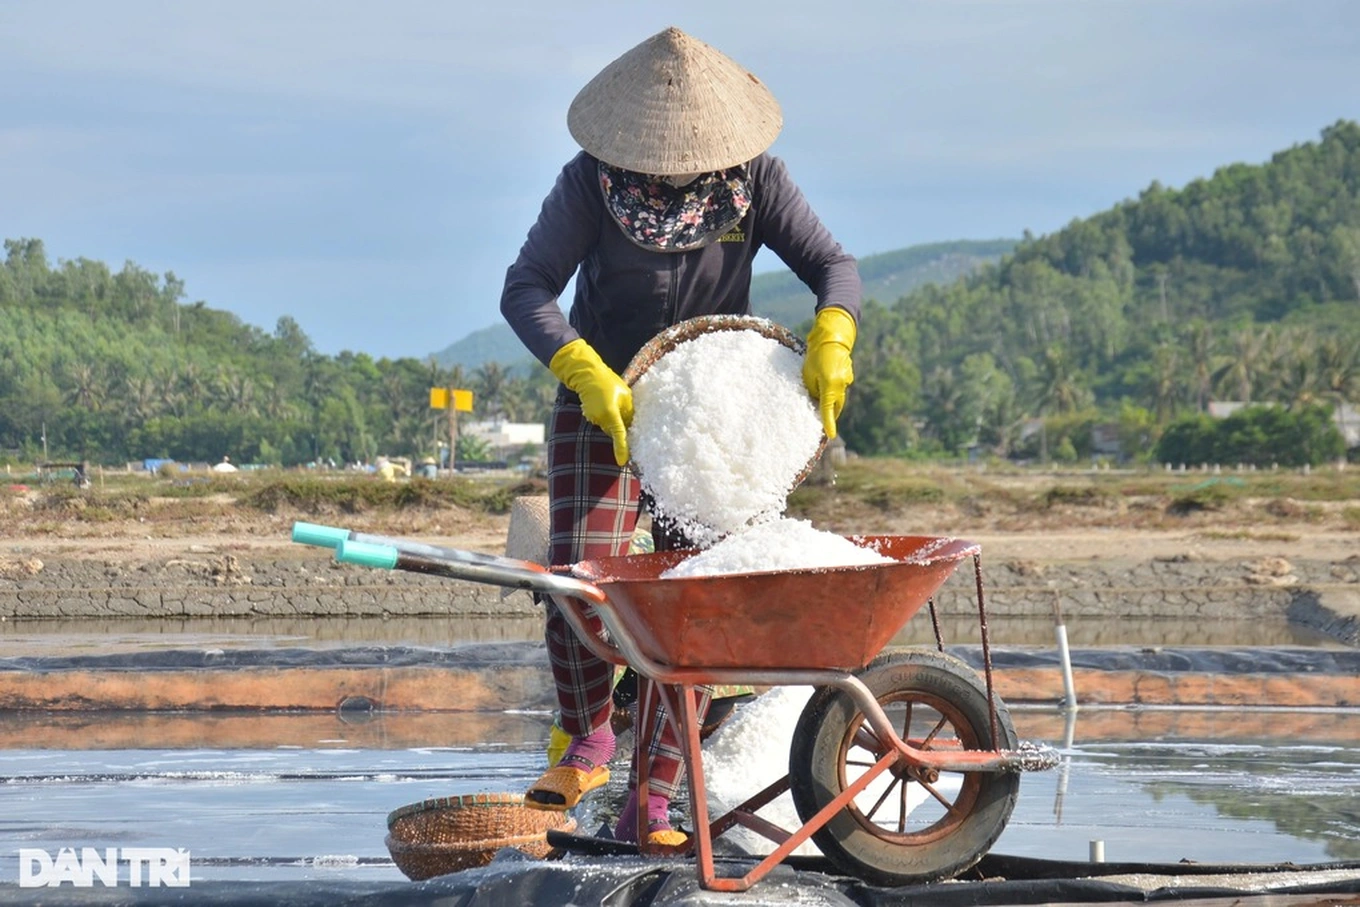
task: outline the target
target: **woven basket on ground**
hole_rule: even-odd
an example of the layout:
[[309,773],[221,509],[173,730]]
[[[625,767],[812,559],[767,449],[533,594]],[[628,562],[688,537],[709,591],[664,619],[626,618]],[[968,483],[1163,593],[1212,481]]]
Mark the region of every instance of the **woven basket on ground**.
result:
[[576,821],[565,813],[529,809],[520,794],[492,793],[431,799],[399,808],[389,814],[386,844],[396,865],[409,878],[416,881],[488,864],[500,848],[511,847],[538,858],[546,857],[551,849],[546,840],[546,832],[551,829],[570,833],[576,829]]
[[[663,330],[644,345],[634,356],[621,376],[630,387],[664,355],[681,344],[704,334],[720,331],[752,330],[787,347],[802,357],[806,351],[805,343],[782,325],[757,316],[729,315],[706,315],[686,320]],[[808,463],[794,479],[791,487],[796,488],[808,477],[826,449],[828,439],[824,435],[820,444]]]

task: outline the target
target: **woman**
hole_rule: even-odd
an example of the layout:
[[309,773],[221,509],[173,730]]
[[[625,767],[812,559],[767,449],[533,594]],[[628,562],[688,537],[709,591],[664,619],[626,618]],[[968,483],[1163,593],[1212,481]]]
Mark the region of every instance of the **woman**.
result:
[[[668,28],[613,61],[580,91],[568,111],[569,132],[583,149],[561,172],[506,279],[500,309],[524,344],[562,383],[549,426],[550,558],[555,566],[625,553],[639,513],[639,482],[628,467],[627,428],[632,416],[632,393],[619,374],[647,341],[671,324],[704,314],[748,314],[752,260],[760,246],[770,247],[817,294],[803,377],[831,438],[853,376],[851,362],[861,290],[856,264],[821,224],[779,160],[765,153],[783,126],[780,108],[764,84],[727,57],[675,28]],[[615,741],[610,723],[613,667],[587,651],[552,602],[548,602],[546,636],[563,728],[572,739],[561,759],[525,795],[535,808],[565,810],[606,781]],[[658,845],[683,845],[686,836],[670,828],[667,807],[681,777],[680,749],[663,716],[655,716],[659,730],[650,754],[646,841]],[[614,834],[621,841],[639,841],[635,787]],[[660,524],[653,529],[659,551],[688,545]],[[564,317],[556,301],[575,273],[577,285],[569,317]],[[709,698],[700,695],[701,717]]]

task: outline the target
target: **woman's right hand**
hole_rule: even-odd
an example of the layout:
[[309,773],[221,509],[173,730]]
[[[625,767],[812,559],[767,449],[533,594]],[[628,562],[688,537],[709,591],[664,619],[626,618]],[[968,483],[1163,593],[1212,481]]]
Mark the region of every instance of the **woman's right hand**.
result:
[[604,363],[596,351],[580,337],[559,348],[549,363],[549,368],[558,379],[581,398],[583,416],[611,436],[617,466],[627,466],[629,458],[627,431],[633,416],[632,390],[621,377]]

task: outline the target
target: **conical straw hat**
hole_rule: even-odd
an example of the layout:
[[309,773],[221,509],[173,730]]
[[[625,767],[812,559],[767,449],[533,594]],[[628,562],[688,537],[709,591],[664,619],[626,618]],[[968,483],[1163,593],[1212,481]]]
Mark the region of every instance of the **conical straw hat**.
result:
[[573,137],[586,152],[611,165],[641,173],[671,175],[709,172],[745,163],[769,148],[782,128],[782,113],[776,100],[763,83],[724,54],[672,26],[635,47],[608,65],[579,92],[568,110],[568,127]]

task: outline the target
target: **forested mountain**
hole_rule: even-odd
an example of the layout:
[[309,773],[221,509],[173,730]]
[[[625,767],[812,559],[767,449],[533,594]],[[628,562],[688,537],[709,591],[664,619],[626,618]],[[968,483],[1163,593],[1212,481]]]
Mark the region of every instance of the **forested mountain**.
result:
[[[947,285],[985,265],[997,262],[1014,248],[1017,241],[1012,240],[962,241],[925,244],[858,258],[864,298],[888,303],[919,287],[930,284]],[[785,270],[757,276],[752,282],[751,303],[755,313],[792,328],[810,320],[816,297],[792,272]]]
[[[985,264],[997,261],[1015,246],[1016,240],[992,240],[988,241],[962,241],[928,244],[860,258],[859,265],[866,298],[890,301],[915,288],[928,283],[949,283]],[[466,369],[476,368],[487,362],[498,362],[520,373],[532,366],[533,361],[508,325],[498,324],[474,332],[433,355],[435,361],[443,366],[461,365]],[[751,292],[752,311],[757,314],[793,329],[810,319],[816,297],[791,272],[784,270],[756,275],[752,280]]]
[[[1173,418],[1205,409],[1210,399],[1305,404],[1360,399],[1360,125],[1344,120],[1260,165],[1233,164],[1177,190],[1154,183],[1137,197],[1045,237],[1026,237],[1008,256],[950,284],[875,291],[875,259],[913,251],[863,259],[869,297],[855,352],[856,377],[840,427],[852,449],[869,454],[957,453],[974,442],[1004,454],[1027,454],[1040,442],[1021,430],[1041,417],[1051,452],[1068,459],[1089,453],[1092,423],[1117,422],[1127,452],[1145,452]],[[0,456],[41,456],[44,431],[50,456],[115,461],[148,456],[292,463],[328,457],[341,461],[391,454],[432,454],[436,430],[426,403],[430,385],[472,387],[482,416],[541,419],[553,392],[553,380],[540,365],[521,376],[492,361],[472,371],[410,359],[374,359],[362,353],[320,356],[294,320],[283,317],[271,334],[201,302],[187,303],[175,274],[154,275],[128,262],[119,272],[87,258],[50,264],[38,239],[7,240],[0,275]]]
[[428,404],[430,386],[473,387],[485,413],[532,419],[542,412],[556,387],[545,370],[528,378],[512,378],[494,364],[469,375],[410,358],[375,360],[364,353],[318,354],[293,318],[281,318],[272,334],[245,324],[228,312],[183,302],[183,284],[172,272],[160,277],[128,262],[116,273],[100,262],[82,259],[50,265],[39,239],[6,240],[6,258],[0,270],[0,457],[41,458],[45,440],[48,456],[110,462],[154,456],[216,461],[226,454],[239,462],[299,463],[318,458],[351,461],[386,454],[433,454],[436,431]]
[[1263,165],[1233,164],[1177,190],[1154,183],[1134,199],[1042,238],[1028,237],[1004,260],[952,285],[923,287],[886,306],[871,306],[864,317],[856,350],[857,376],[842,428],[852,449],[902,453],[925,448],[953,452],[973,441],[1014,453],[1025,420],[1042,415],[1049,424],[1045,438],[1070,456],[1088,453],[1093,421],[1119,421],[1127,450],[1146,450],[1163,425],[1180,413],[1203,411],[1211,399],[1301,405],[1360,396],[1360,125],[1344,120],[1324,130],[1320,139],[1278,153]]

